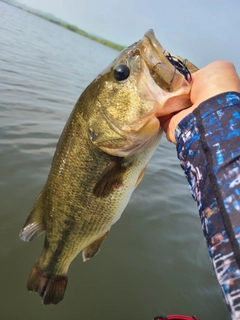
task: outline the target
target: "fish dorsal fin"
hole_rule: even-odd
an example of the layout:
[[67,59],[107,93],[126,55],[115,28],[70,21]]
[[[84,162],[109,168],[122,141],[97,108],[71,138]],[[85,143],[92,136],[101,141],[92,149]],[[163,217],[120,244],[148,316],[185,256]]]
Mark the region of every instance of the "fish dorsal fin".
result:
[[83,249],[82,254],[83,260],[84,262],[88,260],[98,253],[98,250],[99,252],[101,246],[105,239],[109,231],[107,231],[96,240],[90,244],[90,245]]
[[123,184],[123,176],[130,164],[128,164],[124,163],[124,158],[116,157],[115,157],[113,161],[111,161],[96,184],[93,189],[93,194],[98,197],[105,197],[109,195],[113,190],[118,188],[122,186]]
[[32,240],[42,233],[45,229],[43,221],[43,213],[42,196],[42,192],[37,199],[34,206],[27,219],[21,231],[19,237],[20,235],[21,240],[28,242]]

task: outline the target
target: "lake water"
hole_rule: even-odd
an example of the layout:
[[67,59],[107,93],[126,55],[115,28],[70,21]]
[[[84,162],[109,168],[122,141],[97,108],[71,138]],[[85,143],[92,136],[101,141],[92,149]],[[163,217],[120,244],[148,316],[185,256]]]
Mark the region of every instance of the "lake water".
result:
[[24,243],[17,237],[37,196],[46,180],[57,141],[70,112],[81,93],[94,77],[116,57],[117,52],[0,1],[0,155],[1,185],[0,200],[1,206],[0,219],[0,318],[6,320],[30,319],[39,320],[65,319],[116,320],[151,320],[154,316],[178,313],[198,316],[202,320],[223,320],[230,319],[212,268],[203,236],[196,206],[190,195],[187,183],[176,156],[175,147],[163,140],[150,163],[144,179],[133,195],[121,219],[112,229],[99,254],[84,264],[80,254],[73,262],[69,271],[69,281],[64,300],[57,306],[43,306],[39,296],[27,292],[26,284],[31,269],[35,261],[40,255],[44,239],[43,235],[30,243]]

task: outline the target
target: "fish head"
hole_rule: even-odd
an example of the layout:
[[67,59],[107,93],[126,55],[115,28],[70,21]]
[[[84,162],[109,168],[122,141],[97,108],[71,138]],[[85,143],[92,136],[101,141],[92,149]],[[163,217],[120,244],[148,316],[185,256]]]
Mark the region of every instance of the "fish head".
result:
[[190,93],[191,85],[184,75],[179,72],[166,56],[166,52],[156,38],[152,30],[150,30],[144,35],[143,39],[124,49],[119,55],[93,82],[89,87],[90,100],[95,99],[88,106],[86,113],[89,136],[93,144],[105,152],[112,155],[122,157],[129,156],[140,152],[162,133],[159,117],[175,112],[190,106],[191,104],[189,97]]

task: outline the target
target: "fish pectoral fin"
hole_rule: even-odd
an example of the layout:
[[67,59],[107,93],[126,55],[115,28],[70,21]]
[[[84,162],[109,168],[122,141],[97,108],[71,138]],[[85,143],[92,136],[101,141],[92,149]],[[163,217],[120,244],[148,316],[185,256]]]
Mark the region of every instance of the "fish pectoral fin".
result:
[[139,184],[141,181],[144,175],[147,168],[147,165],[146,165],[141,172],[136,182],[134,189],[136,189]]
[[109,164],[96,184],[93,189],[93,194],[98,197],[105,197],[109,195],[114,189],[120,188],[123,184],[123,177],[129,165],[127,167],[124,163],[123,165],[124,159],[125,158],[115,157],[115,159]]
[[109,231],[107,231],[100,237],[85,248],[83,249],[82,254],[83,260],[84,262],[88,260],[97,254],[100,249],[100,248],[104,241]]
[[45,227],[43,221],[43,217],[44,211],[43,213],[42,198],[42,192],[37,199],[34,206],[27,219],[19,235],[21,239],[22,240],[28,242],[32,240],[42,233],[45,229]]

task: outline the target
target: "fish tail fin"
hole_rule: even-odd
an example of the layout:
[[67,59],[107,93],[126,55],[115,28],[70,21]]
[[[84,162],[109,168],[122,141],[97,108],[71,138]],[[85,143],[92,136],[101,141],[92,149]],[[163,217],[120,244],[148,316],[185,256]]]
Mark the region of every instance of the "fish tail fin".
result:
[[35,203],[33,208],[28,217],[19,235],[21,239],[22,240],[28,242],[32,240],[42,233],[45,229],[44,223],[43,221],[43,217],[44,213],[42,200],[43,196],[41,192]]
[[63,299],[67,284],[68,280],[66,275],[61,275],[55,276],[49,275],[43,271],[41,270],[37,264],[35,264],[30,275],[27,285],[27,289],[30,291],[37,293],[42,297],[42,301],[44,305],[53,304],[57,304]]

